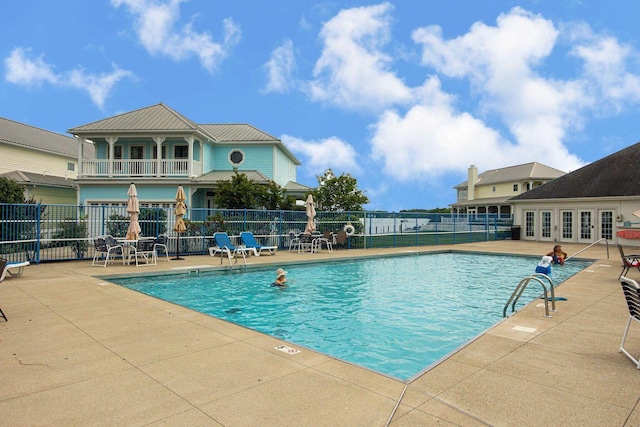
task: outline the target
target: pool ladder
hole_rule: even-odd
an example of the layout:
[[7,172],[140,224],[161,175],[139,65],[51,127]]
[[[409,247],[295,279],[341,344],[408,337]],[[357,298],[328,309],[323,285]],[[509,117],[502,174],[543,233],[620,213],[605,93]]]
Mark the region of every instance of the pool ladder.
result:
[[[231,261],[232,257],[231,255],[231,251],[225,246],[226,250],[225,251],[221,253],[221,263],[220,263],[222,266],[224,255],[226,252],[229,263],[229,269],[233,269],[232,263]],[[235,258],[235,262],[237,265],[238,257],[238,253],[241,253],[242,255],[244,265],[245,269],[247,267],[246,258],[246,251],[244,250],[238,250],[240,251],[236,251],[234,258]]]
[[[509,305],[511,304],[512,314],[515,310],[515,306],[518,300],[530,282],[534,281],[538,283],[543,287],[544,293],[545,314],[544,317],[550,318],[548,303],[549,301],[549,291],[550,292],[552,307],[551,311],[556,312],[554,288],[553,282],[550,277],[542,273],[536,273],[521,280],[516,287],[511,296],[505,305],[503,311],[503,317],[507,317],[506,312]],[[548,289],[543,280],[545,278],[549,285],[549,289]]]

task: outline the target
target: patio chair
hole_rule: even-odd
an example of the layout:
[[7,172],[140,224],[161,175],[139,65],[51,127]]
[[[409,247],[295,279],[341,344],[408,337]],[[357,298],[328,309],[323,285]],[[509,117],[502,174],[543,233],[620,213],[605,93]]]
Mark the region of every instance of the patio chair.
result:
[[275,255],[275,251],[277,250],[277,246],[265,246],[261,245],[257,242],[255,237],[252,232],[241,232],[240,237],[244,245],[246,250],[253,252],[255,256],[261,256],[263,249],[272,255]]
[[625,255],[624,251],[621,245],[617,244],[621,257],[623,265],[623,268],[618,278],[619,279],[624,275],[632,268],[637,268],[640,272],[640,255]]
[[328,252],[333,252],[333,232],[326,231],[320,236],[315,236],[313,241],[314,245],[313,252],[321,252],[323,244],[327,248]]
[[22,262],[6,262],[6,266],[0,273],[0,283],[5,279],[7,273],[12,277],[17,277],[21,276],[26,266],[30,265],[30,261],[26,261]]
[[[0,258],[0,274],[3,279],[4,277],[6,268],[7,260],[3,258]],[[0,309],[0,316],[4,318],[6,322],[7,321],[8,321],[7,317],[6,317],[1,308]],[[1,279],[0,281],[1,283]]]
[[105,259],[103,267],[105,268],[111,257],[111,261],[118,256],[122,257],[123,265],[125,265],[125,259],[123,250],[123,246],[118,244],[116,240],[111,236],[97,236],[94,241],[94,256],[92,262],[92,266],[95,266],[97,261],[104,255]]
[[622,287],[629,311],[629,316],[622,339],[619,351],[623,353],[636,364],[637,369],[640,369],[640,355],[638,358],[634,358],[624,347],[624,345],[632,320],[640,324],[640,287],[636,281],[627,278],[623,276],[620,279]]
[[289,251],[296,250],[298,249],[298,246],[300,242],[300,237],[297,235],[292,231],[289,234]]
[[159,251],[163,251],[166,256],[166,257],[169,262],[168,245],[167,247],[169,238],[166,234],[160,234],[156,239],[154,243],[154,250],[156,254],[156,259],[157,259],[159,255]]
[[301,233],[298,237],[298,244],[297,242],[298,253],[309,251],[309,252],[313,252],[314,246],[314,240],[311,234],[307,233]]
[[345,245],[348,239],[348,236],[345,230],[339,230],[336,234],[336,244],[337,246],[341,246]]
[[157,258],[155,250],[155,239],[139,239],[136,244],[131,246],[129,254],[129,260],[133,257],[135,257],[136,267],[140,266],[139,261],[144,260],[146,264],[141,264],[149,266],[152,265],[157,265]]
[[230,265],[231,263],[231,258],[235,258],[235,262],[238,262],[236,255],[241,254],[246,264],[246,260],[245,258],[246,252],[244,248],[238,247],[232,244],[230,238],[226,232],[219,232],[214,234],[214,241],[216,246],[209,247],[209,252],[211,256],[221,255],[221,264],[222,264],[225,253],[229,260]]

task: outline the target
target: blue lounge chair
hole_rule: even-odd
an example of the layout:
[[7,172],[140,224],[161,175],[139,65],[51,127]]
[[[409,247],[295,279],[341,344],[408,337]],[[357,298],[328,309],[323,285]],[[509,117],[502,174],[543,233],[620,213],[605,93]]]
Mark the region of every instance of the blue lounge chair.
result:
[[245,246],[246,250],[253,252],[255,256],[260,256],[263,250],[268,251],[271,255],[275,255],[275,251],[277,250],[277,246],[265,246],[258,244],[255,237],[252,232],[241,232],[240,235],[242,241]]
[[230,238],[226,232],[218,232],[214,234],[214,239],[216,246],[209,248],[210,255],[213,256],[217,255],[218,253],[222,254],[226,254],[230,257],[234,257],[238,252],[238,248],[231,242]]

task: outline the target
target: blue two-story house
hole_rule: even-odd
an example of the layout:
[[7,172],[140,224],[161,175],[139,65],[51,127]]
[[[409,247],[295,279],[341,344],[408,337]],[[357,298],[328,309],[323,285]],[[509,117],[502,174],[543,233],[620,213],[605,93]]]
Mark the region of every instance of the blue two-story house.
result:
[[126,205],[128,187],[133,181],[136,185],[141,206],[171,208],[175,203],[175,197],[178,185],[182,185],[187,196],[187,206],[194,208],[215,208],[214,199],[217,182],[229,180],[236,170],[247,175],[252,181],[265,184],[272,181],[284,188],[287,194],[301,201],[312,188],[296,183],[296,169],[301,163],[285,146],[282,141],[248,124],[197,124],[164,104],[155,105],[69,129],[68,132],[82,141],[90,141],[95,146],[95,159],[87,160],[83,152],[84,144],[79,144],[78,156],[79,168],[76,182],[78,190],[78,202],[79,206],[104,205]]

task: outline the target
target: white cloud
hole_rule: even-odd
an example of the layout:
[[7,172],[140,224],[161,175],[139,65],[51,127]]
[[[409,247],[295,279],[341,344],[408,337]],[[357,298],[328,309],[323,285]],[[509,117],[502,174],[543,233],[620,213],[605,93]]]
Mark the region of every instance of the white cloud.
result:
[[354,174],[360,171],[358,164],[358,157],[356,151],[353,146],[335,137],[326,138],[318,141],[308,141],[284,134],[281,138],[282,142],[293,152],[305,158],[303,163],[305,168],[309,170],[309,174],[322,175],[329,167],[338,175],[344,172]]
[[362,109],[375,111],[399,103],[407,103],[411,98],[411,91],[391,70],[392,58],[383,52],[382,47],[390,41],[390,12],[393,8],[389,2],[378,5],[341,10],[335,17],[324,24],[320,35],[324,46],[322,54],[315,65],[314,74],[315,80],[309,82],[308,92],[313,100],[330,103],[345,109]]
[[[629,62],[634,56],[637,62],[638,55],[631,46],[623,44],[611,36],[594,34],[589,25],[583,24],[567,25],[566,29],[570,39],[575,42],[575,46],[571,49],[571,54],[584,61],[584,70],[585,78],[594,83],[588,87],[597,89],[597,96],[606,103],[599,103],[599,109],[607,107],[616,112],[620,111],[624,105],[640,102],[640,80],[639,76],[628,71]],[[636,62],[632,67],[638,67]]]
[[52,66],[44,62],[42,55],[32,60],[27,58],[27,54],[31,49],[15,48],[4,61],[6,70],[5,79],[9,82],[26,86],[37,85],[44,83],[56,84],[58,81],[58,77],[53,70]]
[[[563,170],[572,170],[585,164],[576,156],[570,155],[564,144],[568,131],[581,128],[584,110],[593,107],[594,101],[586,89],[588,85],[581,79],[563,81],[544,77],[535,71],[550,54],[556,43],[559,33],[551,21],[517,7],[498,17],[496,27],[476,22],[466,34],[451,40],[444,40],[438,27],[424,27],[413,32],[413,39],[423,47],[422,63],[449,77],[468,78],[479,101],[478,111],[490,115],[495,114],[501,122],[505,124],[515,139],[513,146],[495,148],[502,150],[509,148],[509,154],[504,159],[505,165],[522,163],[536,160]],[[481,161],[472,161],[477,164],[484,165]]]
[[269,61],[264,66],[267,70],[268,76],[268,80],[265,88],[263,92],[268,93],[272,92],[279,93],[284,93],[289,91],[293,82],[292,75],[296,67],[296,63],[293,48],[293,42],[287,39],[282,45],[275,49],[272,53]]
[[212,72],[216,70],[222,60],[227,57],[231,49],[237,45],[241,36],[241,31],[231,18],[223,19],[224,34],[222,43],[214,42],[211,34],[194,32],[191,22],[186,24],[182,30],[177,32],[173,29],[179,18],[179,6],[184,0],[170,0],[164,3],[152,0],[111,0],[111,4],[115,7],[126,5],[131,13],[136,17],[134,27],[140,42],[149,53],[153,55],[157,54],[164,55],[176,61],[182,61],[194,55],[198,57],[202,65],[207,71]]
[[412,107],[403,117],[394,111],[386,111],[373,127],[374,134],[371,140],[372,148],[372,157],[383,162],[384,172],[396,180],[401,181],[432,179],[450,171],[465,169],[472,163],[483,165],[503,164],[507,157],[507,150],[512,146],[500,137],[499,133],[489,128],[466,112],[461,113],[454,111],[451,105],[452,98],[441,91],[438,79],[434,77],[425,83],[424,87],[420,90],[423,103]]
[[77,69],[70,72],[66,84],[70,86],[87,92],[93,101],[98,107],[103,108],[106,99],[109,93],[118,82],[125,78],[131,78],[136,77],[129,71],[121,69],[114,64],[112,73],[102,73],[98,75],[89,73],[85,73],[83,69]]
[[30,49],[15,48],[4,61],[6,70],[5,79],[12,83],[27,86],[38,86],[45,83],[60,87],[70,87],[87,92],[94,104],[101,109],[109,93],[118,82],[125,78],[136,78],[132,72],[124,70],[113,64],[113,71],[109,73],[94,74],[86,72],[79,68],[68,72],[56,74],[52,65],[45,63],[42,56],[32,59],[26,57]]

